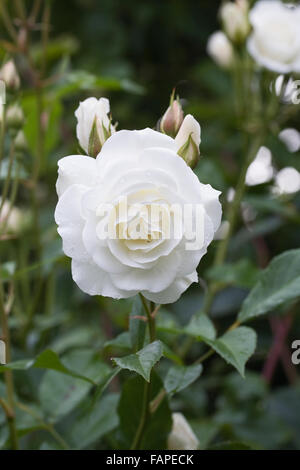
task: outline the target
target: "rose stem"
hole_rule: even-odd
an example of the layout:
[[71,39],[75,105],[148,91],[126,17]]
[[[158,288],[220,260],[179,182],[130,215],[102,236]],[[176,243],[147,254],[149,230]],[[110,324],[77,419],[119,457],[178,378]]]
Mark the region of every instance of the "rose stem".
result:
[[[135,450],[139,448],[146,426],[149,415],[150,409],[149,410],[150,405],[151,381],[151,375],[149,382],[145,381],[144,387],[143,400],[142,411],[140,421],[130,450]],[[147,301],[142,294],[139,294],[147,317],[149,329],[150,342],[155,341],[156,335],[155,318],[150,314],[152,313]],[[152,308],[152,302],[151,305]]]

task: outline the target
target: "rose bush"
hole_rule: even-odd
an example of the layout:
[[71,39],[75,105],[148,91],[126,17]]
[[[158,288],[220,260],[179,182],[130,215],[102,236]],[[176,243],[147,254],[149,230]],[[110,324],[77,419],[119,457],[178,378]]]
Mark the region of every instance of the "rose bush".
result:
[[[149,129],[138,131],[120,131],[112,135],[105,143],[96,159],[85,156],[75,155],[62,158],[59,162],[59,175],[57,183],[58,202],[55,213],[58,230],[63,240],[63,250],[72,260],[72,275],[74,280],[83,291],[91,295],[102,295],[114,298],[128,298],[140,292],[149,300],[159,303],[168,303],[176,301],[192,282],[197,282],[197,267],[220,224],[221,216],[221,206],[218,199],[220,192],[202,183],[177,153],[175,139]],[[187,222],[182,210],[179,223],[172,209],[172,204],[182,209],[186,204],[191,208]],[[148,209],[161,209],[161,213],[165,213],[166,228],[159,217],[147,218]],[[104,234],[103,227],[114,227],[116,237],[112,237],[110,232]],[[121,205],[126,196],[128,207],[125,213],[121,214]],[[197,226],[197,215],[199,208],[202,215],[201,227]],[[136,237],[136,226],[141,228],[140,235]],[[203,237],[198,236],[197,231],[203,231]],[[188,228],[193,227],[192,239]],[[193,249],[188,246],[192,241]],[[177,236],[172,232],[177,229]]]

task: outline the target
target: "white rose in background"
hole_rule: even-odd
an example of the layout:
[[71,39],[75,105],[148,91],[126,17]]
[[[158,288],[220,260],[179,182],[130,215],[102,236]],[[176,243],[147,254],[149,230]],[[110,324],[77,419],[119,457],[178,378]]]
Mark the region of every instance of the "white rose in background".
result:
[[258,64],[278,73],[300,72],[300,7],[287,5],[278,0],[263,0],[256,3],[249,13],[249,18],[253,31],[247,43],[249,53]]
[[237,0],[234,2],[228,1],[222,5],[220,10],[220,14],[224,29],[227,35],[232,41],[237,42],[242,41],[246,38],[250,31],[250,26],[248,18],[248,4],[247,0]]
[[172,414],[173,424],[171,432],[168,437],[167,450],[196,450],[199,445],[199,441],[193,431],[191,427],[182,413],[177,412]]
[[[197,282],[196,269],[200,261],[220,224],[221,216],[221,206],[218,199],[220,193],[209,185],[201,184],[194,173],[178,155],[175,140],[168,136],[149,129],[138,131],[123,130],[114,134],[105,142],[100,153],[96,159],[78,155],[65,157],[59,161],[59,175],[57,183],[57,190],[59,198],[55,213],[58,231],[62,238],[64,253],[72,258],[72,275],[74,280],[83,291],[91,295],[101,295],[117,298],[128,298],[140,292],[149,300],[159,303],[168,303],[176,301],[192,282]],[[159,207],[166,213],[169,226],[175,226],[175,220],[170,208],[174,204],[183,209],[187,206],[192,209],[189,214],[189,221],[195,229],[197,213],[200,207],[202,215],[201,226],[203,237],[198,243],[196,231],[193,241],[185,230],[180,230],[176,237],[165,237],[158,218],[151,219],[150,223],[146,216],[148,209]],[[103,228],[109,225],[115,228],[117,237],[104,236]],[[116,211],[125,197],[129,208],[125,213]],[[140,237],[136,237],[136,226],[140,226]],[[197,244],[191,249],[187,248],[191,241]]]
[[232,45],[225,34],[221,31],[217,31],[210,36],[208,40],[207,47],[207,52],[218,65],[222,67],[226,68],[230,67],[233,63],[234,59],[234,53]]
[[275,185],[273,188],[273,192],[278,195],[283,195],[294,194],[300,190],[300,174],[295,168],[291,167],[286,167],[277,172],[275,179]]
[[99,149],[97,153],[100,151],[104,143],[111,134],[115,132],[115,128],[111,123],[108,115],[110,111],[110,107],[109,100],[105,98],[100,98],[98,101],[95,97],[91,97],[81,102],[75,113],[78,122],[76,129],[77,137],[82,148],[87,154],[90,154],[90,140],[94,125],[96,133],[96,138],[98,141]]
[[287,149],[292,153],[298,152],[300,149],[300,134],[297,129],[291,128],[286,128],[281,131],[278,136],[281,141],[285,144]]
[[248,186],[252,186],[265,183],[269,181],[273,178],[274,170],[272,164],[272,155],[270,150],[266,147],[262,146],[259,150],[253,162],[249,166],[247,170],[246,177],[246,183]]

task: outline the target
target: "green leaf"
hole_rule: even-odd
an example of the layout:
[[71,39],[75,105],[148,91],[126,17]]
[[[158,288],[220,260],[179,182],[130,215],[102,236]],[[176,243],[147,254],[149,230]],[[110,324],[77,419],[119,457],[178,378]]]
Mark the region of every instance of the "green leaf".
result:
[[104,347],[104,349],[112,350],[123,350],[126,352],[130,352],[132,348],[131,347],[131,343],[130,336],[129,332],[126,331],[119,334],[119,335],[114,338],[110,340],[105,342]]
[[104,391],[120,371],[122,369],[118,367],[118,368],[113,369],[105,378],[105,380],[99,384],[96,388],[94,397],[93,402],[94,403],[96,403]]
[[118,426],[119,420],[117,413],[117,407],[119,400],[119,394],[110,394],[107,395],[97,402],[93,408],[86,412],[86,407],[83,407],[82,413],[76,418],[76,420],[72,426],[69,434],[67,434],[67,441],[74,444],[77,449],[82,449],[87,447],[99,440],[103,436]]
[[216,333],[214,326],[212,322],[207,315],[201,312],[197,312],[191,319],[188,325],[184,328],[183,332],[196,338],[200,340],[208,339],[211,340],[215,339]]
[[256,345],[256,334],[254,330],[248,327],[243,326],[227,332],[222,336],[215,340],[206,340],[205,342],[209,345],[227,362],[236,368],[240,374],[244,377],[245,367],[247,361],[254,352]]
[[173,394],[178,392],[189,386],[191,384],[196,380],[197,380],[201,373],[203,369],[201,364],[196,365],[186,366],[182,366],[174,365],[169,369],[164,381],[164,386],[168,394]]
[[[118,412],[120,420],[120,427],[122,435],[122,448],[126,449],[130,448],[136,435],[137,430],[140,424],[143,407],[145,383],[140,376],[133,376],[124,384],[118,408]],[[168,403],[167,397],[164,397],[160,404],[154,412],[149,414],[143,434],[143,437],[139,447],[146,450],[153,449],[157,450],[162,449],[166,449],[166,440],[172,426],[171,412]],[[159,393],[164,386],[156,373],[153,373],[151,383],[150,396],[149,398],[151,402]]]
[[178,365],[183,365],[183,361],[181,357],[173,351],[171,350],[169,346],[164,343],[162,343],[163,345],[163,356],[168,359],[177,364]]
[[239,322],[244,322],[280,307],[284,303],[295,300],[300,297],[300,249],[296,249],[287,251],[273,259],[269,265],[262,273],[258,282],[251,291],[245,300],[238,316]]
[[86,71],[78,70],[66,73],[60,83],[56,84],[53,88],[53,93],[57,99],[73,94],[78,94],[79,91],[84,90],[104,89],[109,90],[124,90],[134,94],[142,95],[145,91],[144,88],[131,80],[125,79],[120,80],[112,77],[100,77]]
[[144,315],[143,305],[139,296],[136,296],[134,299],[132,309],[129,320],[129,330],[131,345],[134,351],[138,351],[143,347],[145,339],[146,328],[146,324],[143,320],[136,318],[132,318],[136,316],[140,316]]
[[143,377],[146,381],[150,382],[150,374],[152,369],[155,364],[159,361],[163,354],[163,344],[158,340],[147,345],[147,346],[136,353],[122,358],[113,358],[113,360],[117,365],[123,369],[128,369],[134,371]]
[[251,288],[257,280],[259,274],[259,270],[247,259],[242,259],[236,263],[229,263],[218,266],[213,267],[208,270],[207,275],[208,279],[219,282],[229,285],[233,285],[241,287]]
[[53,350],[47,349],[39,355],[34,359],[21,360],[17,361],[1,366],[0,367],[0,372],[7,370],[26,370],[32,367],[35,368],[45,369],[49,369],[54,370],[63,374],[78,378],[94,385],[94,381],[88,377],[84,375],[79,374],[67,368],[60,360],[58,356]]
[[90,391],[93,384],[98,384],[103,383],[110,373],[110,369],[108,365],[100,361],[98,355],[95,355],[94,351],[90,350],[78,349],[65,354],[63,358],[68,368],[78,371],[80,377],[84,373],[89,379],[90,383],[82,380],[76,377],[63,375],[54,370],[50,370],[45,373],[40,384],[39,391],[39,397],[42,409],[47,416],[52,422],[56,422],[63,416],[67,414],[75,408],[87,395]]

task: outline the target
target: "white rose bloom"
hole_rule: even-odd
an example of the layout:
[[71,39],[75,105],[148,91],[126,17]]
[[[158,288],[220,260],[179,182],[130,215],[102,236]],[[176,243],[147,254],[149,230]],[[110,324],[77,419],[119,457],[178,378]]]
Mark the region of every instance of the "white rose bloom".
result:
[[300,6],[292,7],[285,4],[278,0],[262,0],[255,4],[251,10],[249,16],[250,22],[253,27],[253,31],[247,43],[249,52],[257,63],[271,70],[279,73],[300,72]]
[[[63,240],[63,248],[66,255],[72,258],[72,275],[74,280],[83,291],[91,295],[100,295],[116,298],[128,298],[140,292],[149,300],[159,303],[170,303],[176,301],[192,282],[197,282],[196,268],[220,224],[221,216],[221,206],[218,200],[220,192],[200,182],[194,173],[176,153],[175,139],[149,129],[137,131],[119,130],[106,141],[96,159],[78,155],[62,158],[59,162],[59,174],[57,182],[57,191],[59,198],[55,213],[55,219],[59,227],[58,231]],[[188,217],[177,217],[173,209],[174,205],[184,211],[186,207],[191,208]],[[183,218],[188,220],[188,225],[198,228],[187,231]],[[170,228],[177,230],[176,236],[167,236]],[[149,220],[149,209],[162,211],[159,215],[155,211]],[[196,212],[203,215],[198,226]],[[127,197],[127,210],[121,209]],[[187,241],[193,243],[193,250]]]
[[248,186],[252,186],[265,183],[269,181],[273,178],[274,170],[272,164],[272,155],[270,150],[266,147],[262,146],[259,150],[253,162],[249,166],[246,175],[246,183]]
[[114,134],[115,130],[114,125],[111,125],[108,115],[110,108],[109,100],[106,98],[100,98],[98,101],[95,97],[91,97],[81,102],[75,113],[78,122],[76,129],[77,137],[82,148],[87,154],[89,147],[89,140],[95,117],[97,118],[97,128],[102,146],[106,140],[102,126],[108,131]]
[[276,175],[275,180],[275,185],[272,191],[276,194],[294,194],[300,190],[300,173],[293,167],[285,167],[279,171]]
[[218,65],[226,68],[231,66],[233,62],[234,58],[234,54],[232,45],[225,34],[221,31],[217,31],[210,36],[208,40],[207,47],[207,52]]
[[291,128],[286,128],[279,133],[279,138],[286,146],[288,150],[292,153],[298,152],[300,148],[300,134],[297,129]]
[[177,412],[172,414],[173,424],[171,432],[168,437],[167,450],[196,450],[199,445],[199,441],[186,419],[182,413]]

